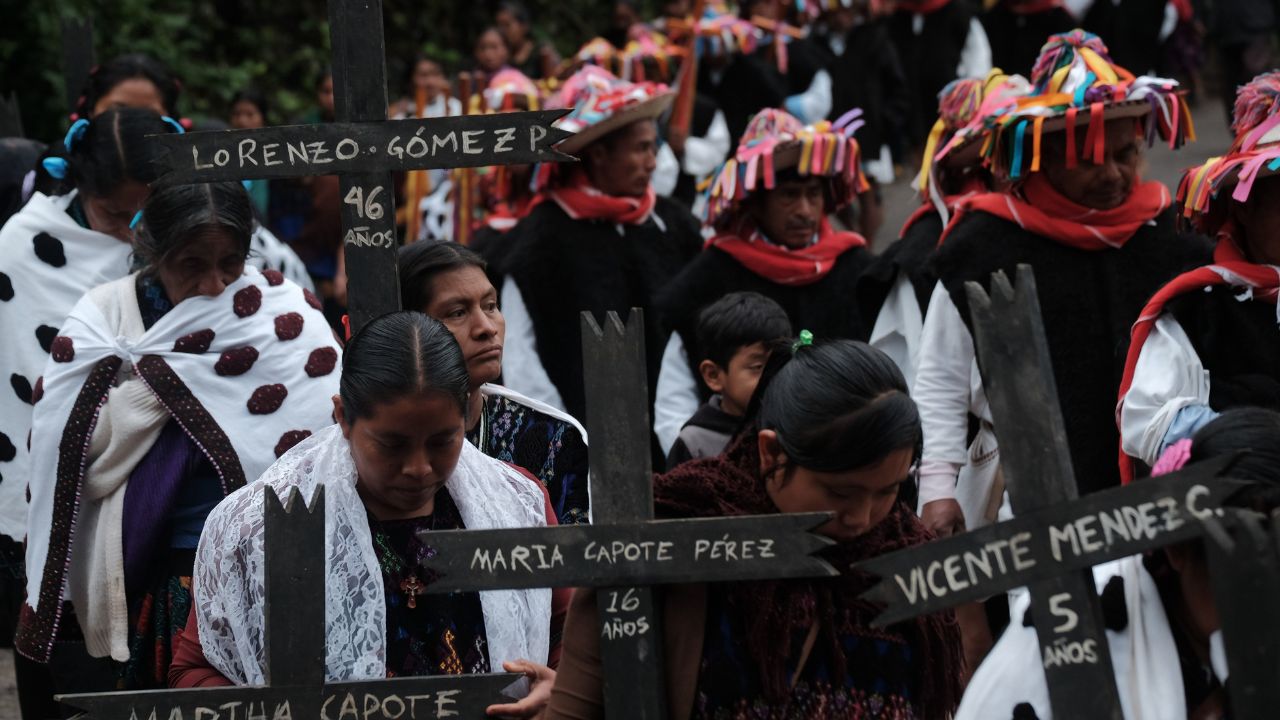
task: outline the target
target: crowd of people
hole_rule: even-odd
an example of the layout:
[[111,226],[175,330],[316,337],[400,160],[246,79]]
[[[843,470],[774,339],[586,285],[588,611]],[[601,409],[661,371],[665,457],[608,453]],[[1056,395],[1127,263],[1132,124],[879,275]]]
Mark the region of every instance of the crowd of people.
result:
[[[853,563],[990,524],[1011,513],[965,285],[1032,267],[1073,469],[1083,495],[1175,471],[1189,462],[1238,455],[1232,475],[1253,483],[1227,504],[1266,514],[1280,507],[1280,77],[1269,54],[1280,19],[1267,3],[1055,0],[744,0],[738,5],[671,0],[649,21],[634,0],[619,0],[599,36],[565,59],[536,39],[528,10],[504,1],[462,73],[427,55],[412,58],[387,110],[393,120],[559,108],[568,163],[407,172],[396,178],[400,307],[351,334],[344,318],[347,295],[338,178],[158,185],[154,136],[217,127],[181,117],[181,82],[156,59],[130,53],[94,68],[64,135],[46,144],[0,142],[6,193],[0,243],[0,369],[12,388],[0,396],[0,576],[24,719],[63,718],[56,693],[264,684],[264,490],[325,488],[327,681],[508,671],[528,677],[520,698],[488,709],[495,717],[602,718],[606,705],[595,592],[568,588],[426,594],[427,530],[545,527],[592,522],[580,312],[642,311],[648,405],[655,513],[664,520],[823,511],[835,578],[672,585],[661,592],[666,703],[673,718],[1051,718],[1025,591],[876,628],[877,605],[859,597],[877,581]],[[1121,619],[1107,627],[1127,719],[1230,718],[1222,635],[1203,546],[1196,539],[1093,569]],[[1177,189],[1143,178],[1145,148],[1193,142],[1205,31],[1215,37],[1234,142],[1224,155],[1194,158]],[[278,123],[262,91],[244,88],[229,105],[227,127],[250,130]],[[902,227],[885,228],[880,188],[907,175],[920,203]],[[317,108],[298,122],[334,120],[333,77],[316,77]]]

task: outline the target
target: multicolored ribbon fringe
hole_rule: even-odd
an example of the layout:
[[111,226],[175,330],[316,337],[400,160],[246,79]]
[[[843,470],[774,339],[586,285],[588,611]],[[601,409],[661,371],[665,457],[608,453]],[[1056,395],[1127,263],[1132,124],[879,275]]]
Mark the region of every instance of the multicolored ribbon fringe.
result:
[[1272,71],[1260,75],[1239,89],[1234,108],[1233,129],[1237,136],[1226,155],[1211,158],[1201,165],[1187,171],[1180,182],[1177,198],[1182,207],[1182,214],[1203,232],[1214,232],[1225,217],[1225,213],[1212,213],[1214,202],[1223,190],[1235,184],[1230,197],[1237,202],[1246,202],[1258,177],[1280,172],[1280,71]]
[[864,124],[860,108],[850,111],[833,123],[825,120],[807,127],[793,116],[779,109],[764,109],[752,118],[733,157],[729,158],[703,185],[706,202],[704,216],[706,223],[714,227],[721,226],[734,216],[740,204],[752,191],[775,188],[777,172],[791,166],[778,166],[778,155],[784,150],[798,157],[795,167],[800,176],[830,177],[837,208],[848,204],[856,194],[867,190],[869,186],[861,170],[861,152],[853,133]]
[[1086,159],[1099,163],[1105,156],[1105,123],[1107,114],[1120,104],[1149,104],[1151,110],[1145,125],[1145,138],[1152,145],[1157,134],[1174,149],[1195,137],[1189,109],[1178,92],[1178,84],[1175,80],[1146,76],[1137,77],[1111,61],[1107,48],[1098,36],[1079,29],[1052,36],[1042,49],[1031,75],[1032,93],[1016,102],[1015,106],[995,119],[993,131],[983,148],[983,156],[991,167],[1006,171],[1009,178],[1015,180],[1040,168],[1041,137],[1046,120],[1064,119],[1067,136],[1067,166],[1074,167],[1078,161],[1074,134],[1077,122],[1088,122],[1088,132],[1082,150]]

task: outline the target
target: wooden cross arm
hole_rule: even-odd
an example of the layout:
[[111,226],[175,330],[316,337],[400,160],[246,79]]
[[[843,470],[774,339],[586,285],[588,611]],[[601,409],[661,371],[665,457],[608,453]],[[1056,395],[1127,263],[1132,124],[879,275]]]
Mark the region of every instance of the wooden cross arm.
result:
[[358,717],[362,720],[428,720],[447,717],[482,718],[488,705],[513,701],[502,692],[523,676],[511,673],[471,674],[344,682],[313,686],[246,686],[174,690],[118,692],[55,696],[57,701],[83,712],[75,717],[84,720],[168,720],[175,718],[186,720],[248,720],[252,718],[281,718],[333,720]]
[[1204,530],[1198,519],[1219,515],[1222,501],[1245,485],[1239,481],[1217,477],[1235,459],[1229,456],[1189,466],[1178,472],[1097,493],[1068,503],[1043,507],[1005,522],[857,563],[855,567],[884,578],[862,596],[887,606],[872,624],[881,627],[912,617],[982,599],[1001,592],[1199,536]]
[[1274,606],[1280,594],[1280,509],[1271,514],[1269,531],[1261,514],[1234,508],[1229,514],[1204,519],[1204,542],[1210,570],[1213,595],[1221,625],[1229,672],[1228,689],[1230,693],[1233,717],[1239,720],[1260,720],[1275,717],[1275,709],[1280,703],[1280,623],[1275,619]]
[[568,110],[537,111],[435,118],[268,127],[253,129],[154,135],[149,137],[161,147],[159,183],[174,184],[323,175],[571,161],[575,158],[553,148],[556,144],[573,134],[551,125]]
[[580,525],[530,529],[420,532],[421,541],[435,551],[422,565],[439,577],[428,584],[428,593],[547,587],[606,587],[777,578],[824,577],[839,574],[828,562],[810,555],[833,542],[810,531],[831,518],[827,512],[702,519],[653,521],[590,526]]

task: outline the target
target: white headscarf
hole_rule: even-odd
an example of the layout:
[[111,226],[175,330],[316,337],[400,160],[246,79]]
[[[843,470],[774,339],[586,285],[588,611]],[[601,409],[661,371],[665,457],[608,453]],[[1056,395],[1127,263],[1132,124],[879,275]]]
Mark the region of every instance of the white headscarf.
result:
[[[384,678],[386,674],[386,604],[381,569],[375,554],[366,510],[356,490],[357,476],[349,445],[336,424],[316,433],[280,458],[259,480],[227,497],[208,517],[197,553],[193,581],[198,629],[205,657],[224,675],[238,684],[265,684],[264,611],[263,487],[271,486],[281,498],[295,486],[310,503],[317,486],[325,486],[326,582],[326,679],[330,682]],[[457,466],[445,484],[468,530],[543,526],[546,522],[544,495],[536,483],[509,466],[490,458],[464,441]],[[492,669],[501,671],[501,663],[522,658],[545,663],[549,650],[551,595],[550,589],[483,591],[480,596]]]

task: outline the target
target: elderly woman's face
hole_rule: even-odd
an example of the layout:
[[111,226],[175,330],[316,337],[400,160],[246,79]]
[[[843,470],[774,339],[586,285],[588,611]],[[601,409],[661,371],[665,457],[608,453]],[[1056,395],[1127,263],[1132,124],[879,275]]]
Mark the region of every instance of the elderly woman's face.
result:
[[233,234],[223,230],[208,230],[196,236],[171,253],[160,264],[156,273],[170,301],[176,305],[184,300],[198,296],[216,297],[243,274],[246,254]]

